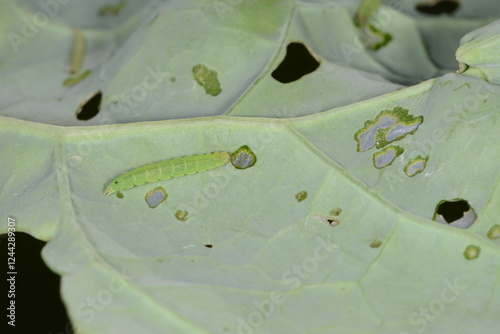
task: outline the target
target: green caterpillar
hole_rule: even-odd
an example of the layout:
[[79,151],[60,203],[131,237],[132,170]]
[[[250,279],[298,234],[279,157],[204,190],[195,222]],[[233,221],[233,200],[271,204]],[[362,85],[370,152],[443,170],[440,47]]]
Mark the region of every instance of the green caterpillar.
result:
[[107,196],[115,192],[124,190],[147,183],[155,182],[159,180],[165,180],[176,177],[198,173],[222,166],[228,162],[231,156],[228,152],[223,151],[206,154],[201,154],[182,157],[156,163],[149,164],[138,168],[133,169],[121,175],[110,183],[103,194]]

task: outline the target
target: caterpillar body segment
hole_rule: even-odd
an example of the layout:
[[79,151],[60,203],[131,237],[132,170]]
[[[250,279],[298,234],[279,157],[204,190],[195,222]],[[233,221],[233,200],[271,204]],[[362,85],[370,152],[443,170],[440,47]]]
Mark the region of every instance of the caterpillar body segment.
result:
[[230,160],[230,153],[223,151],[213,153],[193,155],[189,156],[176,158],[139,167],[131,170],[121,175],[110,183],[103,194],[107,196],[115,192],[125,190],[137,186],[158,181],[202,172],[222,166]]

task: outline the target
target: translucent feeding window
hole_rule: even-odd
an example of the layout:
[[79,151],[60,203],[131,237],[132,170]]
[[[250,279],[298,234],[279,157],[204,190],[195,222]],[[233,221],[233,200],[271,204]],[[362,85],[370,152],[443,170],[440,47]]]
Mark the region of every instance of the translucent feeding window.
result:
[[444,200],[439,202],[436,208],[434,215],[433,220],[441,223],[450,225],[455,227],[464,228],[464,229],[469,227],[473,224],[477,217],[475,212],[468,202],[462,199],[454,199],[452,200]]
[[303,43],[293,42],[288,44],[285,58],[271,74],[274,79],[282,83],[289,83],[297,80],[306,75],[315,71],[320,65],[319,61],[314,57]]

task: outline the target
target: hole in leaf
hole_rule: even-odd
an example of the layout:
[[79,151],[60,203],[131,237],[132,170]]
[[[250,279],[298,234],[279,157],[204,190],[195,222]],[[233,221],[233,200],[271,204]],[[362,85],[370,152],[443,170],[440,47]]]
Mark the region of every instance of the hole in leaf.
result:
[[77,119],[85,121],[91,119],[97,115],[100,109],[100,107],[102,96],[102,92],[98,91],[91,97],[85,102],[81,105],[77,111]]
[[[22,232],[15,232],[15,241],[7,239],[13,238],[12,234],[0,234],[0,243],[1,261],[6,265],[3,276],[2,291],[5,295],[7,303],[4,310],[4,323],[11,321],[8,308],[11,300],[15,300],[15,328],[10,332],[23,333],[58,333],[73,334],[73,329],[60,295],[60,276],[51,271],[42,260],[41,251],[46,243]],[[12,289],[15,295],[10,298],[9,294]],[[14,257],[15,262],[7,260]],[[8,281],[12,276],[16,279]],[[8,274],[13,271],[18,274]],[[4,224],[8,224],[6,218]],[[13,286],[9,283],[13,281]]]
[[433,220],[437,221],[441,223],[448,224],[457,227],[464,228],[468,228],[473,224],[477,217],[474,211],[470,206],[466,200],[460,199],[449,200],[442,201],[436,206],[436,210],[434,215]]
[[314,71],[318,68],[320,64],[311,54],[303,43],[293,42],[288,44],[285,58],[275,70],[271,74],[273,78],[282,83],[289,83],[300,79],[301,77]]
[[455,0],[438,0],[436,1],[430,1],[426,3],[420,3],[416,5],[416,10],[422,13],[431,15],[450,14],[454,13],[460,6],[459,1]]
[[214,246],[210,244],[205,244],[205,247],[210,248],[212,248]]

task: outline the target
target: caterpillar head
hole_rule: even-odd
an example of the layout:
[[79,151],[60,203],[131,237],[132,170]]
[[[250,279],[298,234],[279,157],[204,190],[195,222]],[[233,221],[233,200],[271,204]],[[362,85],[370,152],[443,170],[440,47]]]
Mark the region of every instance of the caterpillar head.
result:
[[107,196],[117,191],[118,190],[123,189],[123,186],[124,180],[120,179],[116,179],[111,183],[109,184],[104,193],[105,196]]

